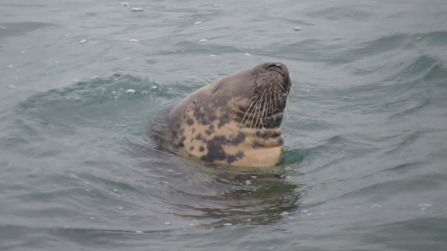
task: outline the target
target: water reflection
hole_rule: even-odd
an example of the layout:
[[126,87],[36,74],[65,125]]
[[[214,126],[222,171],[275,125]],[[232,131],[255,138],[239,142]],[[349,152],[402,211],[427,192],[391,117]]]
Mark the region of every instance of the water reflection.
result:
[[294,212],[298,209],[300,197],[299,186],[288,181],[284,167],[278,167],[261,170],[241,170],[236,168],[207,165],[201,162],[185,159],[175,156],[165,155],[161,158],[151,155],[151,161],[142,165],[152,171],[154,175],[162,179],[169,192],[159,198],[172,206],[172,213],[185,218],[197,220],[200,225],[207,225],[214,227],[243,224],[267,224],[276,222]]

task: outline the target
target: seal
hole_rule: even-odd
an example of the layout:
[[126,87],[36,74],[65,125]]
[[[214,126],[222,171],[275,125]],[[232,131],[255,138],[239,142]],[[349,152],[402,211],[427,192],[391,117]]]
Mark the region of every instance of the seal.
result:
[[257,167],[266,167],[273,166],[279,161],[284,142],[280,126],[282,121],[287,98],[291,85],[288,68],[282,63],[264,63],[228,76],[197,90],[170,108],[161,116],[162,120],[157,120],[152,129],[151,135],[162,149],[168,150],[181,156],[197,158],[203,161],[234,166]]

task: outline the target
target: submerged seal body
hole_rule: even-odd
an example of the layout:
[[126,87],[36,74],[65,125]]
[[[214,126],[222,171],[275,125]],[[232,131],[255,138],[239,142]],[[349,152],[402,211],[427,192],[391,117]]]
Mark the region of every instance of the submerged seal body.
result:
[[283,63],[265,63],[228,76],[213,83],[197,90],[170,108],[162,115],[163,121],[157,121],[157,129],[152,134],[162,148],[186,157],[196,157],[204,161],[235,166],[260,167],[274,166],[278,161],[282,152],[283,140],[280,125],[283,118],[283,113],[291,85],[288,69]]

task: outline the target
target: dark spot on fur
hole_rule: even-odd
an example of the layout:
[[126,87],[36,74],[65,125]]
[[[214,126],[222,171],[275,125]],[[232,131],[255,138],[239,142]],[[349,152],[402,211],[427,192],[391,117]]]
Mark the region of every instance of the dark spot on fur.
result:
[[190,127],[191,126],[194,124],[194,120],[190,118],[187,119],[187,123]]
[[227,155],[223,149],[223,148],[221,145],[213,143],[208,143],[207,149],[208,147],[208,153],[205,155],[201,157],[201,160],[212,162],[220,160],[221,161],[225,160],[227,157]]
[[245,156],[241,150],[236,154],[227,154],[223,148],[224,145],[233,145],[235,146],[245,141],[246,137],[244,134],[240,133],[234,137],[227,138],[226,136],[219,135],[215,136],[207,142],[208,153],[200,158],[202,160],[210,162],[219,161],[224,161],[230,163],[237,161]]
[[[283,119],[283,113],[281,112],[274,114],[271,116],[264,118],[263,121],[264,126],[268,128],[273,128],[280,127],[281,124]],[[281,107],[281,110],[285,109],[283,108],[285,107]]]
[[256,132],[256,136],[259,138],[265,138],[278,137],[280,134],[280,132],[273,130],[257,130]]
[[261,141],[261,140],[254,139],[253,142],[253,148],[260,148],[264,147],[264,145]]
[[213,121],[217,119],[216,113],[214,109],[212,107],[206,106],[199,106],[195,108],[193,114],[195,118],[200,124],[204,125],[208,125],[212,123]]
[[204,131],[208,136],[209,136],[214,133],[214,125],[212,124],[210,124],[208,129]]
[[192,151],[194,150],[194,146],[191,146],[189,150]]
[[284,144],[284,140],[283,137],[278,137],[277,140],[278,144],[283,145]]
[[184,136],[179,140],[183,143],[185,141],[186,137]]
[[238,160],[243,158],[245,155],[242,151],[238,151],[237,153],[233,155],[229,155],[227,158],[227,163],[230,164]]
[[192,128],[191,132],[193,133],[191,134],[194,134],[196,130],[195,128]]
[[200,146],[199,151],[202,152],[205,150],[203,146]]
[[224,115],[220,117],[219,120],[218,127],[219,129],[224,125],[229,123],[230,121],[229,117],[227,116],[229,115]]
[[195,138],[197,140],[204,142],[206,142],[206,139],[202,137],[202,134],[200,133],[198,133]]
[[181,142],[177,145],[181,148],[185,146],[183,142]]
[[246,137],[244,134],[240,133],[238,133],[238,134],[230,143],[234,145],[237,145],[245,141]]

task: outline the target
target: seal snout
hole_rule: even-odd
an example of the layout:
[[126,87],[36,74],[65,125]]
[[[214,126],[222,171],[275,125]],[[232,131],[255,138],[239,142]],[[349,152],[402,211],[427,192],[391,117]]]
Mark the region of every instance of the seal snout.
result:
[[283,87],[285,92],[288,93],[291,83],[288,69],[284,64],[277,62],[273,63],[265,63],[263,66],[264,70],[267,72],[274,72],[278,74],[282,77],[283,80],[281,81],[273,81],[278,84],[280,82]]

